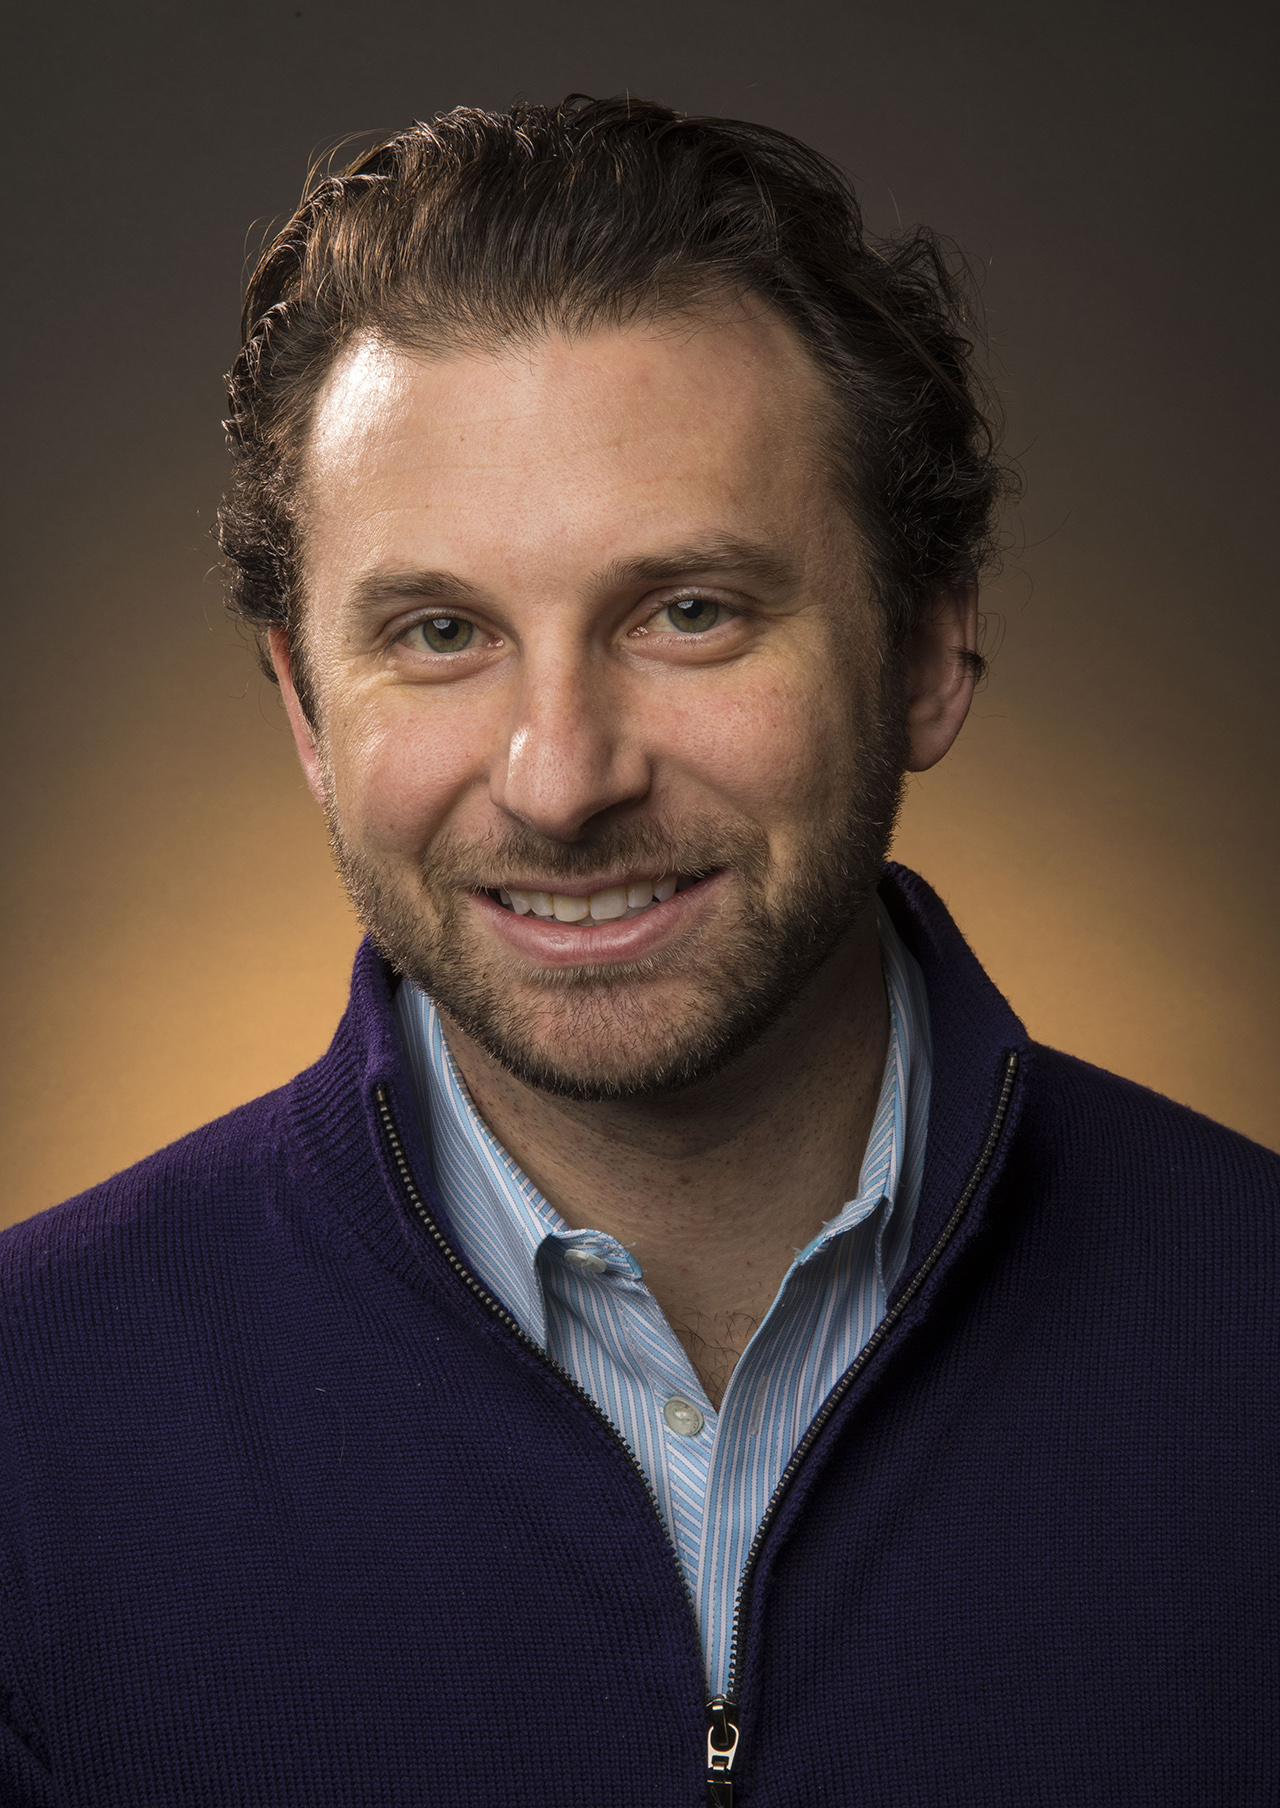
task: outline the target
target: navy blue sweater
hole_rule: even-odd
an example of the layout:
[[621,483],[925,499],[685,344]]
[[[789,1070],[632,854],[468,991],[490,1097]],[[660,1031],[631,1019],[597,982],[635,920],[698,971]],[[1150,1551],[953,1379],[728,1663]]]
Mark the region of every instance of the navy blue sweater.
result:
[[[4,1292],[0,1544],[0,1801],[29,1808],[343,1805],[695,1808],[706,1800],[707,1724],[697,1638],[679,1570],[640,1473],[596,1409],[523,1338],[450,1255],[392,1025],[389,975],[365,949],[333,1048],[300,1078],[0,1240]],[[927,1166],[912,1252],[886,1320],[798,1452],[749,1569],[738,1633],[733,1808],[1139,1808],[1236,1808],[1280,1802],[1276,1220],[1280,1159],[1180,1107],[1029,1041],[927,886],[890,867],[883,893],[928,982],[936,1060]]]

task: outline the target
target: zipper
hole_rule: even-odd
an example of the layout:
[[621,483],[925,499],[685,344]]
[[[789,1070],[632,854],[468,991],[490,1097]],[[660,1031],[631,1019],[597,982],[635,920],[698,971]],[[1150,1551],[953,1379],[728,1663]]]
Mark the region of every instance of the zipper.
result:
[[723,1695],[712,1699],[708,1704],[706,1808],[732,1808],[734,1786],[731,1773],[739,1739],[739,1732],[735,1704]]
[[[739,1669],[750,1602],[750,1583],[764,1540],[800,1467],[843,1398],[880,1348],[951,1242],[992,1160],[1006,1119],[1021,1058],[1016,1050],[1007,1054],[1000,1094],[979,1157],[941,1233],[903,1291],[824,1402],[780,1476],[749,1549],[735,1600],[726,1689],[707,1704],[706,1808],[733,1808],[734,1782],[732,1771],[740,1736],[737,1712]],[[461,1260],[430,1215],[413,1176],[390,1106],[387,1086],[378,1084],[374,1094],[386,1141],[408,1202],[452,1270],[487,1311],[525,1348],[535,1355],[585,1405],[618,1446],[641,1483],[671,1553],[688,1612],[700,1663],[702,1659],[701,1632],[692,1593],[648,1475],[619,1431],[586,1390],[532,1338]]]
[[743,1637],[750,1601],[750,1581],[765,1538],[801,1465],[835,1410],[881,1346],[951,1242],[993,1158],[1005,1122],[1020,1062],[1018,1050],[1007,1054],[1000,1093],[980,1154],[961,1194],[939,1236],[905,1288],[822,1405],[779,1478],[748,1551],[735,1602],[725,1693],[708,1704],[709,1722],[706,1808],[733,1808],[733,1782],[730,1774],[738,1742],[737,1692]]

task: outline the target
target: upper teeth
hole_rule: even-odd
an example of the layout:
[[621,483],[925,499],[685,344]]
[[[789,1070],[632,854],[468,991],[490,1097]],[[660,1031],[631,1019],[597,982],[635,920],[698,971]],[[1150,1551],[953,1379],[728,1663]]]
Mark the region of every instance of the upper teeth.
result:
[[580,922],[588,918],[594,921],[612,920],[639,914],[654,903],[668,900],[676,891],[679,879],[673,875],[655,880],[639,880],[606,888],[586,896],[573,896],[542,891],[500,890],[499,895],[503,903],[519,914],[532,914],[566,923]]

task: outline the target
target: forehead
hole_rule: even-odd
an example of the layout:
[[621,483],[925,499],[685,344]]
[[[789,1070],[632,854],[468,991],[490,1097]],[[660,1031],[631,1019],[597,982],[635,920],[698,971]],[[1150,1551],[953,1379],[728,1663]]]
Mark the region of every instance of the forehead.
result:
[[483,582],[534,577],[649,550],[649,542],[749,531],[803,542],[830,503],[821,454],[830,402],[820,376],[792,328],[761,303],[705,317],[546,338],[485,352],[426,356],[366,334],[347,345],[323,384],[313,415],[304,468],[309,563],[364,567],[418,557],[468,567],[484,561]]

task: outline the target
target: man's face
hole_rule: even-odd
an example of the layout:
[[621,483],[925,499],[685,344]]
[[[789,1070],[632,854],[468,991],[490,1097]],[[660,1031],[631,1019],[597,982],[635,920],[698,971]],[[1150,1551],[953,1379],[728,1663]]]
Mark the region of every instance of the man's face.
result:
[[391,960],[509,1069],[540,1087],[583,1098],[664,1092],[718,1070],[802,994],[867,902],[888,842],[903,766],[900,687],[865,580],[858,538],[824,468],[822,427],[830,403],[791,329],[761,305],[697,321],[547,340],[490,354],[427,358],[361,338],[340,357],[320,396],[308,449],[304,528],[305,654],[315,707],[313,733],[288,686],[288,650],[273,641],[306,770],[327,811],[343,873],[361,916]]

